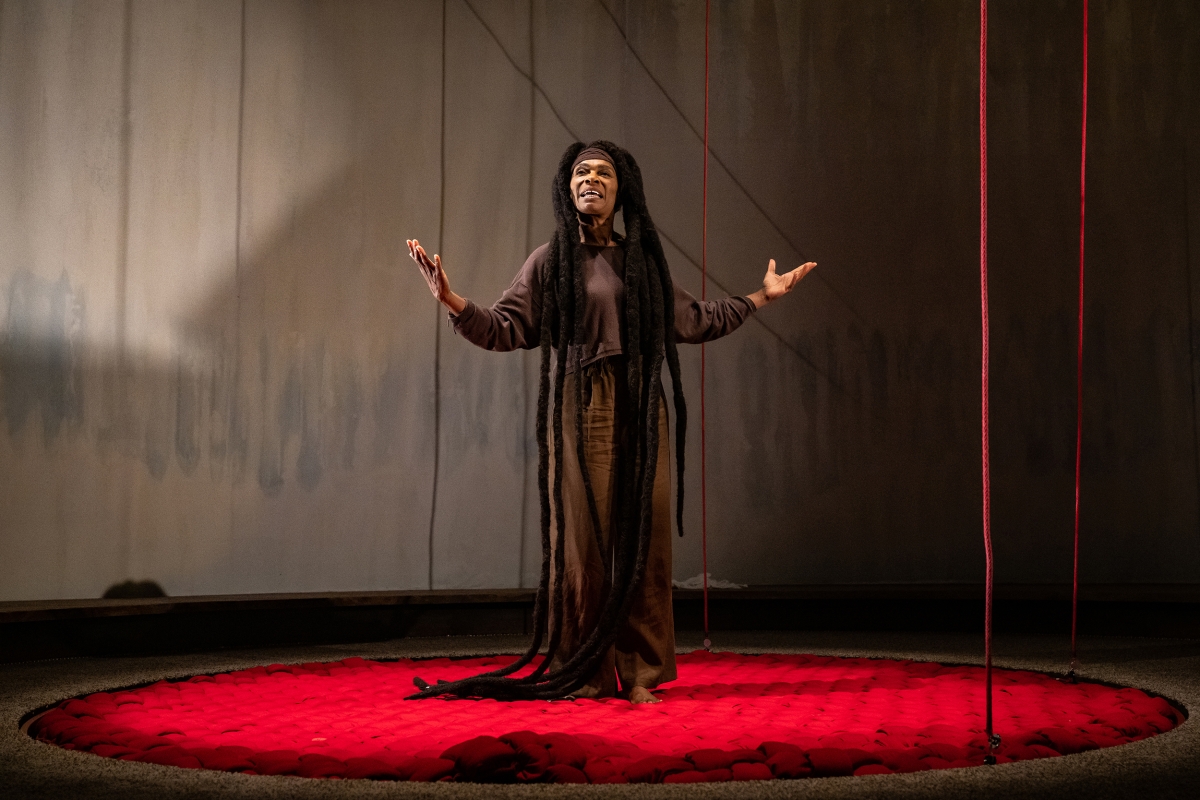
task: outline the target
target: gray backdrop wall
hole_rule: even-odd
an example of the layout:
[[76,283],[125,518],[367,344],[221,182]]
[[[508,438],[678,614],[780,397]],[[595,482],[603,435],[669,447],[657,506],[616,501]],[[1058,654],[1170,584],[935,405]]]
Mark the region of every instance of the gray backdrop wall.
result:
[[[155,578],[172,594],[532,586],[539,562],[533,417],[537,354],[486,354],[453,335],[403,248],[412,235],[442,254],[456,290],[490,303],[552,229],[547,185],[560,152],[575,138],[617,140],[637,155],[676,281],[699,293],[704,33],[703,2],[608,0],[437,0],[394,2],[3,0],[0,24],[0,599],[89,597],[126,578]],[[971,1],[837,3],[751,0],[714,3],[709,292],[750,293],[771,256],[788,268],[812,257],[821,267],[796,292],[708,350],[710,571],[747,584],[978,581],[983,571],[979,511],[977,5]],[[1186,0],[1093,0],[1082,560],[1085,581],[1195,583],[1200,565],[1196,313],[1200,305],[1200,8]],[[994,524],[1000,581],[1051,582],[1069,578],[1074,434],[1074,331],[1081,47],[1078,3],[1030,0],[992,5],[990,77]],[[692,534],[676,546],[676,576],[699,573],[698,349],[687,348],[684,365],[691,416],[687,514]]]

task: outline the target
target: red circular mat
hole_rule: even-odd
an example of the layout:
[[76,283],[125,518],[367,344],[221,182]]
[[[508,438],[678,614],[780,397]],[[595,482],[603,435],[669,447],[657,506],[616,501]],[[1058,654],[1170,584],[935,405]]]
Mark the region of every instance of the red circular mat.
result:
[[[33,722],[30,734],[64,747],[127,760],[257,774],[428,781],[677,782],[873,774],[980,765],[983,760],[983,668],[904,661],[798,655],[747,655],[698,651],[679,657],[679,678],[661,691],[662,704],[633,706],[618,699],[565,701],[403,700],[414,691],[412,677],[452,680],[511,662],[513,656],[378,662],[352,658],[340,662],[268,666],[87,696],[62,703]],[[1003,736],[998,762],[1025,760],[1112,746],[1166,731],[1181,723],[1184,715],[1164,699],[1137,690],[1090,683],[1066,684],[1038,672],[995,670],[995,730]]]

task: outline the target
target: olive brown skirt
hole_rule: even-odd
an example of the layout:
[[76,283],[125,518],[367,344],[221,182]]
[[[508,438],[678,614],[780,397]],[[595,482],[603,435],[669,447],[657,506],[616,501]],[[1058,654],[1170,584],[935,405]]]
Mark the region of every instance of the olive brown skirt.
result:
[[[563,409],[563,476],[564,546],[563,597],[561,607],[551,609],[551,615],[561,615],[562,635],[552,665],[559,666],[575,653],[594,628],[603,608],[606,580],[600,546],[607,548],[611,564],[613,503],[618,479],[618,451],[631,423],[626,387],[626,363],[623,358],[605,358],[570,373],[565,378]],[[592,679],[574,695],[580,697],[603,697],[626,693],[634,686],[650,688],[676,678],[672,593],[669,430],[665,398],[660,394],[657,468],[653,487],[651,539],[645,573],[626,618],[619,622],[616,639]],[[600,537],[594,532],[578,457],[575,425],[576,381],[582,381],[584,453],[601,523]],[[551,543],[557,547],[556,512],[551,491]],[[551,447],[550,476],[553,483],[554,459]]]

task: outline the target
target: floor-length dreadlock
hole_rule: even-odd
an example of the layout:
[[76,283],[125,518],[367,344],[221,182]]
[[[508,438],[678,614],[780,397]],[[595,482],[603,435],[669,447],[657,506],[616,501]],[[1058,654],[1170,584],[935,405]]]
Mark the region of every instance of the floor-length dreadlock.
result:
[[[537,431],[543,563],[534,608],[534,637],[528,652],[506,667],[454,682],[413,680],[420,690],[410,700],[449,694],[504,699],[546,699],[570,695],[589,681],[612,646],[644,576],[649,549],[654,479],[657,469],[662,364],[665,358],[671,375],[676,416],[677,525],[682,536],[684,452],[687,417],[674,332],[673,285],[659,237],[647,209],[639,166],[628,152],[605,140],[586,145],[602,149],[612,157],[618,180],[617,207],[625,222],[625,338],[628,394],[635,412],[620,444],[611,531],[612,555],[601,545],[607,582],[603,605],[596,624],[579,647],[558,669],[547,671],[562,638],[561,613],[549,613],[562,608],[565,517],[562,490],[564,448],[563,404],[568,358],[583,343],[584,265],[586,255],[579,241],[579,220],[570,189],[572,165],[585,146],[577,141],[566,149],[553,179],[552,196],[556,227],[541,274],[540,366]],[[599,542],[600,518],[584,454],[582,423],[582,380],[577,378],[574,424],[590,519]],[[533,661],[547,638],[547,657],[527,677],[509,677]],[[550,514],[553,507],[557,540],[552,548]],[[550,476],[551,446],[555,473]]]

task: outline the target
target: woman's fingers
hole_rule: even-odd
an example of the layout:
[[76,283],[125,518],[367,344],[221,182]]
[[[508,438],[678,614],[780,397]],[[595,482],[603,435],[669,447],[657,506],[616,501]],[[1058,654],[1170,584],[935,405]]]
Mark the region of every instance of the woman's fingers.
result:
[[439,296],[440,282],[438,272],[440,268],[440,259],[437,267],[430,262],[422,247],[416,239],[406,240],[410,256],[416,263],[429,288],[435,297]]
[[448,288],[441,262],[440,255],[436,254],[431,259],[417,239],[410,239],[405,241],[408,247],[410,256],[417,264],[432,294],[440,300]]
[[410,247],[412,258],[426,271],[435,273],[437,268],[435,264],[428,256],[424,248],[416,240],[412,240]]
[[793,286],[797,283],[804,277],[816,266],[816,262],[806,262],[792,271],[788,276],[790,280],[789,288]]
[[420,246],[418,241],[414,239],[408,242],[410,257],[415,261],[422,273],[428,281],[432,281],[436,275],[436,269],[425,253],[424,249]]
[[428,255],[424,248],[418,245],[417,249],[422,261],[426,268],[436,273],[438,266]]

